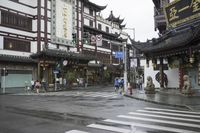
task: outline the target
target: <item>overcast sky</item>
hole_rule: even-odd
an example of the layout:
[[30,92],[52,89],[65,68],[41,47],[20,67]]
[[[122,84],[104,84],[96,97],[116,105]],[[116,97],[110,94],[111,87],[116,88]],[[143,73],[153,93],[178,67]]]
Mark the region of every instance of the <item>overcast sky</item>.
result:
[[[89,0],[94,3],[102,6],[107,5],[107,8],[102,11],[101,13],[103,17],[103,18],[107,18],[109,16],[111,9],[113,12],[113,13],[116,17],[120,16],[121,20],[123,18],[125,19],[123,23],[124,24],[126,24],[126,28],[135,28],[135,37],[136,41],[141,41],[143,42],[147,40],[147,39],[151,39],[154,37],[158,37],[157,33],[158,32],[154,31],[154,17],[153,19],[154,13],[154,6],[152,0]],[[129,30],[126,31],[133,37],[133,31]]]

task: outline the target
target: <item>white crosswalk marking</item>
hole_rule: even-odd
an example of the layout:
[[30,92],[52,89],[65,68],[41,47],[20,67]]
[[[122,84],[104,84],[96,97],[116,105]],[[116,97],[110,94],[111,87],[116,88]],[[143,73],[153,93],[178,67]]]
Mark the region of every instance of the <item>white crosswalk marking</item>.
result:
[[120,133],[130,133],[130,130],[116,127],[103,125],[99,124],[93,124],[86,126],[89,127],[101,129],[105,130],[112,131]]
[[178,110],[165,109],[155,108],[146,107],[145,109],[148,110],[152,110],[161,111],[174,112],[181,113],[194,114],[200,114],[200,112],[184,111]]
[[72,131],[67,131],[64,133],[88,133],[90,132],[86,132],[77,130],[70,130]]
[[154,125],[147,124],[143,124],[131,122],[122,121],[116,120],[107,119],[103,121],[109,122],[125,125],[133,125],[137,127],[141,127],[148,128],[156,130],[169,131],[169,132],[184,133],[198,133],[200,132],[191,131],[182,129],[172,128]]
[[154,122],[160,123],[171,124],[183,126],[193,127],[196,128],[200,128],[200,125],[198,124],[193,124],[181,122],[177,122],[166,120],[161,120],[148,118],[144,118],[131,116],[123,115],[118,115],[118,117],[123,118],[132,119],[145,121]]
[[113,98],[117,96],[119,96],[115,93],[101,92],[86,92],[84,93],[80,96],[89,97],[105,97],[105,98],[109,97]]
[[200,122],[200,120],[194,119],[184,118],[174,117],[159,115],[146,114],[142,113],[130,112],[128,113],[132,115],[146,116],[159,118],[163,118],[177,120],[187,121],[194,122]]
[[[114,119],[106,119],[101,122],[101,124],[97,123],[94,123],[86,126],[89,128],[92,128],[96,130],[101,131],[101,130],[114,132],[119,133],[146,133],[149,131],[162,132],[167,131],[165,132],[182,133],[199,133],[200,129],[200,120],[198,119],[200,116],[197,114],[200,112],[193,112],[187,111],[166,109],[152,108],[144,108],[144,110],[138,110],[135,112],[131,112],[127,113],[130,115],[119,115]],[[78,132],[65,132],[68,133],[80,133]]]
[[168,115],[175,116],[186,117],[199,118],[200,118],[200,116],[194,115],[183,114],[173,113],[163,112],[159,111],[155,111],[143,110],[138,110],[136,111],[141,112],[152,113],[157,114]]
[[[78,97],[76,96],[89,97],[95,97],[110,98],[117,98],[119,97],[118,94],[117,94],[113,92],[89,92],[77,91],[79,92],[75,91],[68,91],[64,92],[55,92],[39,93],[40,94],[35,93],[31,93],[28,95],[32,95],[47,96],[71,96]],[[13,94],[16,95],[27,95],[27,93],[20,93],[18,94]]]

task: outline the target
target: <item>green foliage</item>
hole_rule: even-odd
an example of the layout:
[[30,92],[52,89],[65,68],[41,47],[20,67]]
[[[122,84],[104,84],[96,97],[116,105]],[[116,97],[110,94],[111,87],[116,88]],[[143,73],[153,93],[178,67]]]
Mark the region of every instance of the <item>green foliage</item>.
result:
[[76,73],[72,71],[68,71],[65,75],[65,77],[68,81],[72,82],[76,80]]
[[110,77],[110,72],[107,70],[105,70],[104,73],[104,77],[105,79],[109,79]]

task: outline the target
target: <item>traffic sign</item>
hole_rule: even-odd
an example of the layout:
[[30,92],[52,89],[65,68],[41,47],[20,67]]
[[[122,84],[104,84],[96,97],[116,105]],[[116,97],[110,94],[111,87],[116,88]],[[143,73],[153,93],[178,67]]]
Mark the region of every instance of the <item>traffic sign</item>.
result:
[[120,58],[122,59],[124,54],[122,53],[124,52],[115,52],[115,58],[121,59]]
[[55,74],[58,74],[60,72],[57,70],[53,70],[54,75]]
[[100,35],[96,35],[96,45],[98,46],[102,46],[102,34],[98,34]]

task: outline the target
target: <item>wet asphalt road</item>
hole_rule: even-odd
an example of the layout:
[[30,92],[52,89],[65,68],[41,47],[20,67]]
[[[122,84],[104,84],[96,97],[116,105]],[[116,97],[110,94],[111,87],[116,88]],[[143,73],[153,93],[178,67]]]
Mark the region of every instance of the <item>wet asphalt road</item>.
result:
[[[89,128],[86,126],[95,123],[105,123],[101,120],[110,119],[115,119],[117,115],[127,114],[129,112],[133,112],[137,110],[141,110],[146,107],[165,108],[176,109],[171,107],[154,104],[132,99],[122,96],[118,96],[110,89],[106,90],[88,90],[83,92],[79,90],[64,92],[60,92],[55,95],[52,93],[48,94],[36,95],[0,95],[0,133],[64,133],[71,130],[77,130],[86,131],[92,133],[113,133],[105,130],[98,130],[93,128]],[[156,133],[160,131],[155,131],[149,130],[148,132]],[[127,129],[130,127],[126,126],[123,128]],[[147,130],[140,129],[146,132]],[[102,92],[104,95],[100,95]],[[115,123],[114,126],[118,126]]]

